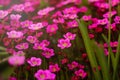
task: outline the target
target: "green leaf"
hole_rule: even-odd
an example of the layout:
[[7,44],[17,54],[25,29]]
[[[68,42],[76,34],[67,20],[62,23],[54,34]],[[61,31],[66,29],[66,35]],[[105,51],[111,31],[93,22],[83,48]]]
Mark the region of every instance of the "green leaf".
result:
[[[92,48],[91,41],[88,34],[87,27],[85,25],[84,21],[80,20],[80,22],[77,18],[77,21],[79,25],[79,29],[81,32],[82,36],[85,46],[89,60],[92,68],[92,70],[94,74],[95,80],[102,80],[100,73],[98,69],[98,64],[95,56],[94,51]],[[95,69],[97,70],[94,70]]]
[[0,50],[6,51],[6,48],[5,48],[1,46],[0,45]]

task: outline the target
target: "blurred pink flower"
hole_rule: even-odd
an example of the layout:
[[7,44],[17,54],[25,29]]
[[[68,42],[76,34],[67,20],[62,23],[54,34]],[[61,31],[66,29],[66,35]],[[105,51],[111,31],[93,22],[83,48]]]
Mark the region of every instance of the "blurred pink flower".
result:
[[8,14],[8,11],[6,11],[0,10],[0,19],[1,19],[5,18]]
[[58,29],[58,28],[57,24],[50,24],[52,25],[48,25],[46,29],[46,32],[51,34],[55,34]]
[[19,14],[11,14],[10,17],[11,20],[19,21],[19,20],[22,16]]
[[76,36],[76,34],[72,34],[71,32],[68,32],[62,36],[65,36],[63,37],[70,40],[74,40]]
[[78,67],[78,63],[75,61],[71,62],[73,63],[67,65],[70,70],[72,70],[77,67]]
[[27,42],[23,42],[25,43],[21,43],[15,46],[15,48],[20,49],[18,50],[28,49],[29,45]]
[[79,71],[75,71],[76,76],[80,76],[81,78],[85,78],[87,75],[87,73],[82,69],[77,70]]
[[16,31],[12,30],[14,31],[7,32],[8,38],[21,38],[23,35],[24,34],[20,31]]
[[56,72],[60,71],[60,66],[59,68],[58,64],[53,64],[55,65],[49,65],[49,70],[52,72]]
[[40,23],[35,24],[31,24],[28,28],[32,30],[39,30],[45,26],[41,25],[43,24],[39,22]]
[[17,66],[23,65],[25,61],[25,56],[22,56],[14,55],[10,57],[9,57],[8,61],[10,65]]
[[26,40],[31,43],[35,43],[38,42],[37,38],[34,36],[27,36]]
[[24,9],[24,5],[22,4],[17,5],[19,4],[17,4],[12,7],[14,11],[18,12],[22,12]]
[[45,48],[43,52],[42,51],[42,55],[46,58],[50,58],[55,55],[54,50],[53,49]]
[[55,80],[56,75],[53,73],[52,73],[48,70],[43,70],[42,69],[38,70],[34,75],[36,79],[37,77],[37,80]]
[[32,67],[39,66],[40,66],[42,62],[41,58],[32,57],[28,60],[27,61]]

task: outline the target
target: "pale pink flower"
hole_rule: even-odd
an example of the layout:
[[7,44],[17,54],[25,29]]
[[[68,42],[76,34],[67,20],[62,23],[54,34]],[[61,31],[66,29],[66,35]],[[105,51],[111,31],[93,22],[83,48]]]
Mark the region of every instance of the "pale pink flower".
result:
[[41,58],[32,57],[27,61],[32,67],[39,66],[40,66],[42,62]]
[[25,39],[29,42],[31,43],[35,43],[38,42],[37,38],[34,36],[29,36]]
[[8,11],[6,11],[0,10],[0,19],[1,19],[5,18],[8,14]]
[[13,6],[13,10],[17,12],[22,12],[24,9],[24,5],[22,4],[17,5],[17,4]]
[[8,38],[19,38],[23,37],[23,33],[20,31],[16,31],[12,30],[14,31],[7,32]]
[[22,28],[28,27],[33,24],[33,22],[28,20],[24,21],[20,23]]
[[29,45],[26,41],[25,43],[21,43],[15,46],[15,48],[16,48],[20,50],[24,49],[28,49]]
[[25,56],[22,56],[14,55],[10,57],[9,57],[8,61],[10,65],[17,66],[23,65],[25,61]]
[[43,23],[39,23],[35,24],[31,24],[28,28],[32,30],[39,30],[44,27],[42,24]]
[[19,20],[22,16],[19,14],[11,14],[10,17],[11,20],[14,20],[19,21]]

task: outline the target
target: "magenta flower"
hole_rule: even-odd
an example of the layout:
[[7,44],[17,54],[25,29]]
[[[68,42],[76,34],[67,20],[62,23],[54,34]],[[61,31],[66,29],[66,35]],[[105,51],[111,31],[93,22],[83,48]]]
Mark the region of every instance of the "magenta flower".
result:
[[10,17],[11,20],[19,21],[19,20],[22,16],[18,14],[11,14]]
[[66,21],[62,18],[57,18],[59,19],[53,19],[53,22],[56,23],[64,23]]
[[58,28],[57,24],[50,24],[52,25],[48,25],[46,29],[46,32],[52,34],[53,33],[57,33],[55,32],[59,29]]
[[67,65],[70,70],[72,70],[77,67],[78,67],[79,64],[75,61],[71,62],[73,63]]
[[25,61],[25,56],[22,56],[14,55],[10,57],[9,56],[8,62],[10,65],[17,66],[23,65]]
[[85,21],[87,21],[91,20],[91,15],[85,15],[81,18]]
[[73,28],[78,27],[78,24],[76,20],[74,20],[67,23],[68,28]]
[[38,11],[38,15],[42,16],[47,15],[47,14],[55,9],[54,7],[49,7],[45,8],[41,10]]
[[34,43],[33,49],[39,49],[42,50],[46,48],[44,47],[46,47],[44,43]]
[[58,64],[53,64],[55,65],[49,65],[49,70],[52,72],[56,72],[60,71],[60,66],[59,68]]
[[103,18],[105,19],[98,20],[97,24],[102,25],[108,24],[109,22],[107,18]]
[[29,42],[31,43],[35,43],[38,42],[37,38],[34,36],[29,36],[25,39]]
[[23,33],[20,31],[16,31],[12,30],[14,31],[7,32],[8,38],[19,38],[23,37]]
[[8,11],[6,11],[0,10],[0,19],[1,19],[5,18],[8,14]]
[[44,27],[42,24],[43,23],[39,23],[35,24],[31,24],[28,28],[32,30],[38,30]]
[[43,53],[42,51],[42,55],[46,58],[50,58],[55,55],[54,50],[52,49],[46,48],[45,48]]
[[89,29],[93,29],[97,28],[98,24],[94,23],[88,26]]
[[64,38],[71,40],[74,40],[76,36],[76,34],[72,34],[71,32],[67,32],[64,36],[63,34]]
[[104,14],[103,15],[104,18],[109,18],[109,15],[111,17],[117,14],[117,12],[115,11],[110,11],[112,12],[108,12]]
[[76,76],[80,76],[81,78],[85,78],[87,75],[87,73],[82,69],[77,70],[79,71],[75,71]]
[[20,23],[22,27],[23,28],[28,27],[33,24],[33,22],[28,20],[27,20],[25,21],[24,21]]
[[62,49],[67,48],[69,48],[71,45],[70,40],[68,39],[59,39],[58,41],[58,45],[56,45]]
[[16,48],[20,50],[24,49],[28,49],[29,45],[26,41],[25,43],[21,43],[15,46],[15,48]]
[[120,16],[115,16],[114,21],[116,24],[120,24]]
[[44,44],[45,46],[49,46],[50,42],[51,41],[46,40],[42,40],[41,44]]
[[37,80],[55,80],[56,75],[53,73],[52,73],[48,70],[43,70],[41,69],[37,71],[34,75]]
[[32,57],[27,61],[32,67],[39,66],[40,66],[42,62],[41,58]]

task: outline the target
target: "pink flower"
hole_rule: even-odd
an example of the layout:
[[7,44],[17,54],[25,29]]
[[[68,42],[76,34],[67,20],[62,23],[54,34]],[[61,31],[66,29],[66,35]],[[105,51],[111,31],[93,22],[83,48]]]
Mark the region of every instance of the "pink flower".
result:
[[38,15],[42,16],[47,15],[47,14],[55,9],[54,7],[49,7],[45,8],[41,10],[38,11]]
[[56,72],[60,71],[60,66],[59,68],[58,64],[53,64],[55,65],[49,65],[49,70],[52,72]]
[[28,20],[21,22],[21,27],[23,28],[28,27],[33,24],[33,22]]
[[23,37],[23,33],[20,31],[16,31],[12,30],[14,31],[7,32],[8,38],[19,38]]
[[5,18],[8,14],[8,11],[6,11],[0,10],[0,19],[1,19]]
[[10,4],[11,0],[0,0],[0,5],[4,6],[8,6]]
[[37,38],[34,36],[29,36],[25,39],[29,42],[31,43],[35,43],[38,42]]
[[113,16],[117,14],[117,12],[115,11],[110,11],[112,12],[108,12],[104,14],[103,15],[104,18],[108,18]]
[[46,32],[51,34],[56,33],[56,32],[58,29],[58,28],[57,24],[50,24],[52,25],[48,25],[46,29]]
[[56,45],[62,49],[67,48],[69,48],[71,45],[70,40],[68,39],[59,39],[58,41],[58,45]]
[[27,61],[32,67],[39,66],[40,66],[42,62],[41,58],[32,57]]
[[23,65],[25,61],[25,56],[22,56],[14,55],[10,57],[9,57],[8,61],[10,65],[17,66]]
[[19,20],[22,16],[18,14],[11,14],[10,17],[11,20],[19,21]]
[[116,24],[120,24],[120,16],[115,16],[114,21]]
[[109,23],[109,22],[107,18],[103,18],[105,19],[98,20],[97,24],[100,25],[104,25]]
[[17,5],[17,4],[13,6],[14,11],[18,12],[22,12],[24,9],[24,5],[22,4]]
[[49,46],[50,42],[51,41],[46,40],[42,40],[41,44],[44,44],[45,46]]
[[76,36],[76,34],[72,34],[71,32],[67,32],[64,36],[63,34],[64,38],[71,40],[74,40]]
[[21,43],[15,46],[15,48],[16,48],[20,50],[24,49],[28,49],[29,45],[26,41],[25,43]]
[[78,67],[78,63],[74,61],[72,63],[67,65],[70,70],[72,70],[77,67]]
[[98,24],[94,23],[88,26],[89,29],[93,29],[97,28]]
[[9,80],[16,80],[18,79],[14,77],[10,77]]
[[38,24],[33,24],[28,27],[29,29],[34,30],[38,30],[44,27],[42,24],[43,23],[36,23]]
[[85,15],[81,18],[85,21],[87,21],[91,20],[91,15]]
[[82,69],[77,70],[79,71],[75,71],[76,76],[80,76],[81,78],[85,78],[87,75],[87,73]]
[[75,20],[68,22],[67,25],[69,28],[73,28],[78,27],[78,24],[76,20]]
[[53,22],[56,23],[64,23],[66,21],[62,18],[57,18],[59,19],[53,19]]
[[42,51],[42,55],[46,58],[50,58],[55,55],[54,50],[52,49],[46,48],[45,48],[43,53]]
[[42,50],[46,48],[44,47],[46,47],[44,43],[34,43],[33,49],[39,49]]
[[49,70],[43,70],[42,69],[38,70],[34,75],[36,79],[37,77],[37,80],[54,80],[56,76],[53,72],[52,74]]

